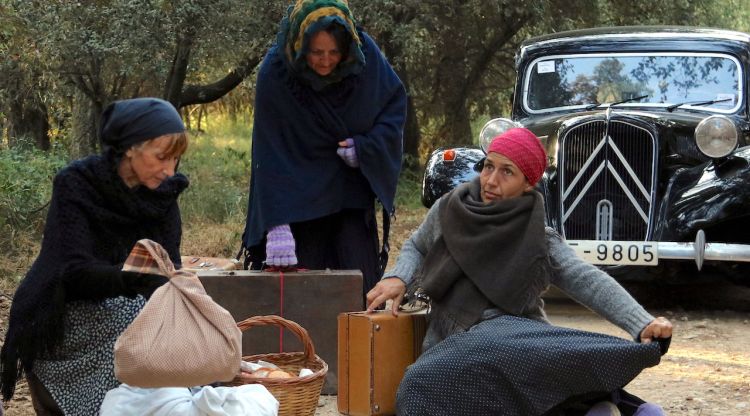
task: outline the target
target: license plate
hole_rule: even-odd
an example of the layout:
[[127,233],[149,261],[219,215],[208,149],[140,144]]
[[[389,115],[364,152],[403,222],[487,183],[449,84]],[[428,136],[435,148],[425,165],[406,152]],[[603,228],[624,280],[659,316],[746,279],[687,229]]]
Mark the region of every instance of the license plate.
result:
[[658,263],[658,247],[656,242],[630,241],[608,241],[586,240],[569,240],[567,242],[583,260],[596,265],[635,265],[656,266]]

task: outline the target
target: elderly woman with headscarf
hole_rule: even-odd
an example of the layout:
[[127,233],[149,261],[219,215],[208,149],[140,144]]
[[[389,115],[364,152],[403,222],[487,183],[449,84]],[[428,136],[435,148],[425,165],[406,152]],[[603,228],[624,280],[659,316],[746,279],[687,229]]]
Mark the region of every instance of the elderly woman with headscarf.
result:
[[[554,229],[545,227],[543,197],[534,188],[546,168],[546,154],[537,137],[526,128],[512,128],[491,141],[478,178],[456,188],[435,203],[418,229],[402,247],[397,263],[367,296],[369,310],[392,298],[394,315],[408,285],[418,273],[418,285],[431,300],[428,328],[423,345],[423,354],[407,372],[399,388],[397,401],[398,415],[543,415],[571,414],[610,415],[608,406],[612,407],[611,393],[626,395],[620,389],[646,367],[656,365],[667,342],[652,342],[655,338],[671,338],[672,326],[668,320],[651,316],[611,277],[599,269],[581,260]],[[606,335],[551,326],[547,320],[541,295],[550,283],[626,331],[640,344]],[[642,416],[659,414],[652,404],[639,405]],[[586,400],[602,400],[592,409],[586,409]],[[579,413],[566,413],[579,404],[585,409]]]
[[263,263],[280,267],[298,265],[311,269],[357,269],[363,272],[365,293],[380,279],[385,251],[378,255],[378,233],[374,207],[376,198],[384,206],[386,222],[394,209],[395,192],[401,165],[403,128],[406,115],[406,95],[403,85],[372,39],[357,27],[345,0],[299,0],[289,8],[281,23],[276,43],[268,52],[259,70],[254,111],[251,180],[247,222],[242,243],[255,269]]
[[153,97],[115,101],[104,110],[100,134],[103,153],[73,162],[56,175],[40,253],[14,295],[8,331],[1,353],[3,398],[7,401],[12,397],[17,379],[24,373],[29,384],[34,407],[38,414],[96,415],[106,392],[119,384],[114,376],[113,347],[117,337],[135,317],[153,292],[168,279],[162,276],[121,271],[123,264],[137,240],[147,238],[162,244],[175,264],[180,264],[181,219],[177,201],[179,195],[188,185],[187,177],[175,172],[179,161],[187,146],[187,137],[180,115],[170,103]]

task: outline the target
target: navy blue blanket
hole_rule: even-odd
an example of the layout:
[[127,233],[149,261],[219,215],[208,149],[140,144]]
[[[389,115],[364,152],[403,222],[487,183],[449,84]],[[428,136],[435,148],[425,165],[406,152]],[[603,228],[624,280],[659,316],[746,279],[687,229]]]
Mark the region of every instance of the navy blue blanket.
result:
[[[251,177],[248,215],[243,241],[246,248],[257,245],[271,226],[315,219],[347,209],[372,207],[376,197],[389,213],[393,212],[396,187],[401,166],[402,138],[406,112],[406,95],[403,85],[371,38],[363,32],[359,32],[366,63],[360,74],[351,76],[318,92],[291,74],[285,58],[276,45],[270,49],[261,66],[257,83],[254,120]],[[361,168],[349,168],[337,155],[338,142],[350,137],[354,139]]]

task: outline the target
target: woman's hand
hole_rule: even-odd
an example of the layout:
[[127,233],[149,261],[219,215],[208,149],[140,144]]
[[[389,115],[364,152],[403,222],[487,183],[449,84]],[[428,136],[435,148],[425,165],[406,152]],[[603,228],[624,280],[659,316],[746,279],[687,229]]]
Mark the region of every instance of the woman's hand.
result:
[[398,316],[398,308],[406,292],[406,284],[399,278],[394,276],[385,278],[379,281],[366,295],[367,305],[367,312],[372,312],[376,308],[390,299],[393,300],[392,305],[392,312],[394,316]]
[[640,339],[642,343],[650,343],[656,338],[670,338],[672,335],[672,330],[673,328],[671,322],[667,319],[663,317],[658,317],[649,323],[640,334]]
[[268,232],[266,246],[266,264],[275,267],[290,267],[296,265],[298,261],[295,252],[295,241],[289,225],[285,224],[272,227]]
[[355,168],[359,167],[359,164],[354,141],[351,137],[344,140],[339,142],[338,141],[339,148],[337,149],[337,153],[345,163],[348,167]]

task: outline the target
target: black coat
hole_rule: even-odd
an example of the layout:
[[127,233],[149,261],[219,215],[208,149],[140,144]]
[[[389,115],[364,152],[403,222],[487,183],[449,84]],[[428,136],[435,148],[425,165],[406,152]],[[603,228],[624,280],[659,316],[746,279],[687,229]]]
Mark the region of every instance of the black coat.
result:
[[175,265],[180,265],[181,219],[176,197],[188,186],[187,178],[179,174],[167,180],[155,191],[144,187],[128,188],[116,172],[116,160],[102,156],[92,156],[72,163],[58,173],[54,180],[52,197],[40,253],[14,295],[8,331],[0,356],[2,392],[5,401],[12,397],[16,381],[23,371],[31,371],[34,360],[43,352],[50,352],[62,340],[65,303],[75,300],[98,300],[120,296],[134,297],[140,294],[148,297],[166,278],[159,276],[120,271],[135,242],[146,237],[165,247]]

